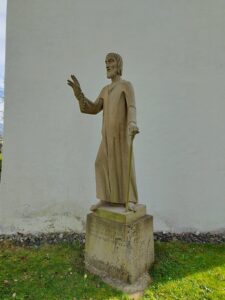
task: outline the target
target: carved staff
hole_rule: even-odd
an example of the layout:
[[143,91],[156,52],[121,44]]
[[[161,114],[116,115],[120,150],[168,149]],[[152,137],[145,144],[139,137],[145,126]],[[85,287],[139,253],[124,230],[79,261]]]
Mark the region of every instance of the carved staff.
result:
[[128,164],[128,182],[127,189],[126,206],[126,213],[128,210],[129,200],[130,188],[131,174],[132,164],[132,160],[133,146],[133,142],[135,135],[136,134],[132,134],[131,137],[131,142],[129,151]]

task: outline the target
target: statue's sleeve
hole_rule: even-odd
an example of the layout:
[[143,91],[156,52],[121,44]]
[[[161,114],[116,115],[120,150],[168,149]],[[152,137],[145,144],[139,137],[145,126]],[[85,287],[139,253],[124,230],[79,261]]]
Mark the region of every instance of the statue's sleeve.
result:
[[127,107],[127,124],[131,123],[132,122],[136,124],[136,108],[135,99],[134,90],[132,84],[129,82],[126,83],[125,92]]
[[82,113],[91,114],[96,114],[100,112],[103,108],[103,90],[104,90],[103,88],[100,94],[96,100],[97,101],[93,102],[86,98],[82,92],[80,94],[78,98],[79,106],[80,106],[80,110]]

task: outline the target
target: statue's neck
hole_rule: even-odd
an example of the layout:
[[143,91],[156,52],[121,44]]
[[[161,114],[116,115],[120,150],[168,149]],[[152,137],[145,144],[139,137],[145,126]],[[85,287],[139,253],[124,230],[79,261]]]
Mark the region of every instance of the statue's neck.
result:
[[114,83],[120,80],[121,79],[120,75],[116,75],[115,77],[111,78],[111,82]]

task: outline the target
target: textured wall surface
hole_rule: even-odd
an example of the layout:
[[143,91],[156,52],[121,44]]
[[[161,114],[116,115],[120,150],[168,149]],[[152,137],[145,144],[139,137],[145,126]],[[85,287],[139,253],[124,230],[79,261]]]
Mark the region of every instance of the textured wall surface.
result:
[[5,106],[5,121],[2,180],[0,184],[0,232],[72,230],[83,231],[86,214],[90,205],[96,201],[95,193],[94,163],[101,137],[101,114],[94,116],[81,114],[66,81],[71,72],[77,74],[86,96],[94,100],[107,82],[104,66],[105,54],[111,51],[119,52],[124,58],[124,78],[132,82],[135,90],[139,125],[141,132],[135,141],[136,168],[140,202],[146,204],[154,219],[155,230],[184,231],[206,231],[223,230],[225,226],[225,75],[225,1],[195,0],[106,1],[40,0],[36,1],[18,0],[8,2],[7,28]]

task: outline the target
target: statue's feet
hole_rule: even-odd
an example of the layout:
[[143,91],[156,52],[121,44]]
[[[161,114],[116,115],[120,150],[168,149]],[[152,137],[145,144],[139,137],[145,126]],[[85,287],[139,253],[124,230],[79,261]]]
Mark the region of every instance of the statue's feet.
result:
[[137,210],[137,205],[134,203],[130,202],[128,205],[128,211],[131,211],[136,212]]
[[92,205],[90,208],[91,211],[96,211],[99,207],[103,206],[108,202],[101,200],[96,204]]

